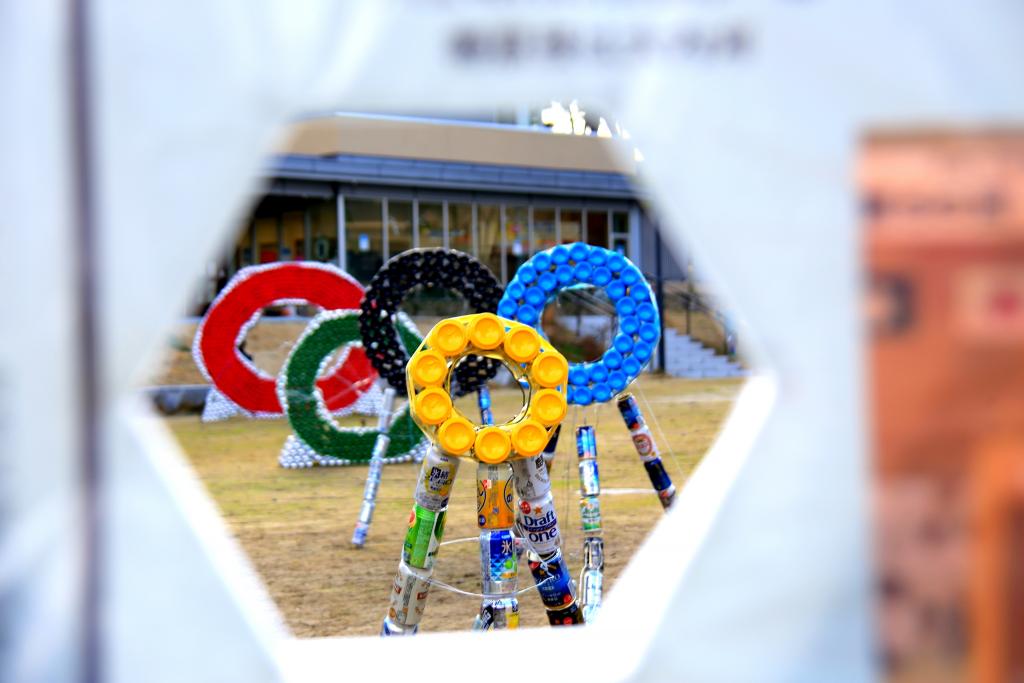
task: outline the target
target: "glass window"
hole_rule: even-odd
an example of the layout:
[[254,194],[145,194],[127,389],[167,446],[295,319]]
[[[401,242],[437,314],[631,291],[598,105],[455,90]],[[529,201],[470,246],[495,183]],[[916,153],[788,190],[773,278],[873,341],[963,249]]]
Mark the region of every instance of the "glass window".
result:
[[412,248],[412,202],[389,200],[388,205],[389,216],[388,221],[388,257],[393,257]]
[[533,247],[531,251],[533,253],[552,247],[556,245],[555,214],[554,209],[544,208],[534,208],[533,235]]
[[618,252],[624,256],[629,257],[629,241],[627,235],[616,234],[613,237],[611,249]]
[[337,207],[334,199],[319,202],[311,208],[312,229],[311,234],[311,258],[316,261],[336,263],[338,258],[337,227]]
[[241,228],[239,238],[236,243],[236,251],[235,264],[238,269],[254,264],[252,241],[252,223],[247,223]]
[[520,265],[529,258],[528,209],[524,206],[508,206],[505,212],[506,276],[510,280]]
[[273,262],[278,260],[278,216],[264,216],[256,219],[256,238],[258,258],[258,263],[266,263]]
[[615,233],[619,233],[628,234],[629,232],[628,212],[614,211],[612,214],[612,231]]
[[606,210],[592,210],[587,212],[586,220],[587,232],[586,240],[588,244],[608,248],[608,215]]
[[282,227],[283,233],[282,250],[278,260],[305,260],[305,220],[303,211],[287,211],[282,216]]
[[573,209],[566,209],[562,208],[560,212],[560,218],[561,240],[562,244],[581,241],[581,211]]
[[478,259],[489,268],[500,281],[505,282],[505,277],[502,271],[501,236],[499,207],[491,205],[480,205],[478,209]]
[[451,203],[449,207],[449,246],[454,249],[458,249],[473,254],[472,231],[472,208],[470,204],[457,204]]
[[618,252],[626,257],[630,257],[629,232],[628,213],[616,211],[612,213],[612,244],[611,249]]
[[442,205],[438,203],[419,202],[419,247],[444,247],[443,234],[443,222]]
[[345,199],[346,215],[346,270],[360,282],[367,283],[381,266],[383,262],[382,227],[381,220],[382,214],[381,202],[377,200]]

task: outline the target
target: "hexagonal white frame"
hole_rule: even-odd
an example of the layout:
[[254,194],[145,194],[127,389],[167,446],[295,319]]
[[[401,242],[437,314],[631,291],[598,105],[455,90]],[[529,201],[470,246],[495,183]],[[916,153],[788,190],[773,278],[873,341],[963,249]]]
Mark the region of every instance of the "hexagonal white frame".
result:
[[[405,674],[420,681],[474,678],[489,666],[536,667],[535,675],[586,681],[709,680],[866,680],[872,676],[864,515],[866,468],[857,308],[859,267],[854,168],[860,135],[875,127],[1019,124],[1024,114],[1018,67],[1024,60],[1024,21],[1019,7],[1000,0],[835,3],[827,1],[639,3],[636,10],[610,3],[336,3],[314,0],[302,6],[258,0],[235,6],[182,1],[153,10],[136,3],[89,2],[98,239],[103,519],[102,663],[110,680],[333,679],[344,673]],[[574,96],[620,115],[646,156],[643,174],[667,219],[687,232],[667,236],[671,246],[686,246],[749,328],[743,331],[756,366],[771,370],[748,384],[716,445],[622,576],[593,628],[495,633],[479,644],[471,633],[411,638],[292,640],[168,433],[133,398],[133,388],[184,298],[182,283],[194,281],[250,195],[263,156],[288,115],[335,105],[386,111],[437,100],[455,108]],[[7,7],[0,37],[7,58],[0,84],[17,104],[4,109],[3,212],[21,230],[0,264],[0,279],[11,302],[47,301],[48,316],[20,304],[7,311],[11,330],[0,348],[5,528],[0,565],[16,629],[3,666],[23,680],[77,677],[79,548],[75,383],[82,359],[76,357],[72,238],[67,27],[56,2]],[[732,63],[680,59],[551,65],[528,59],[512,68],[459,65],[448,59],[450,30],[475,25],[520,29],[566,26],[584,36],[637,27],[658,38],[674,27],[742,30],[749,51]],[[47,455],[43,468],[26,453]]]

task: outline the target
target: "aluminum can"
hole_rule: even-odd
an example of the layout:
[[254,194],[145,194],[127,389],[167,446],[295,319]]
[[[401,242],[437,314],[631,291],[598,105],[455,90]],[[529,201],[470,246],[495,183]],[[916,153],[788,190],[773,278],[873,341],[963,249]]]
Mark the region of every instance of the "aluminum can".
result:
[[555,429],[544,450],[541,454],[549,471],[556,452],[561,428],[560,423]]
[[556,610],[549,610],[547,614],[551,626],[575,625],[584,623],[582,611],[577,603],[573,603],[564,608]]
[[660,458],[656,458],[643,464],[647,472],[653,487],[658,493],[661,502],[664,508],[668,508],[673,503],[675,492],[675,488]]
[[604,567],[603,546],[603,540],[599,537],[591,537],[584,539],[583,558],[583,567],[589,569],[597,569],[603,571]]
[[508,597],[490,601],[491,619],[491,628],[498,629],[517,629],[519,626],[519,606],[518,599],[514,597]]
[[655,458],[659,457],[659,452],[655,441],[649,428],[644,426],[631,432],[631,436],[635,449],[642,461],[647,462]]
[[479,539],[481,558],[481,566],[483,570],[483,593],[490,595],[502,595],[515,592],[517,585],[517,575],[518,565],[514,547],[513,535],[509,529],[502,530],[489,530],[481,531]]
[[592,426],[582,426],[577,428],[576,438],[577,446],[577,455],[581,460],[587,458],[596,459],[597,455],[595,428]]
[[489,390],[486,386],[481,386],[478,390],[478,404],[481,416],[481,424],[486,425],[493,425],[494,421],[492,409],[491,398]]
[[619,411],[627,427],[631,432],[637,429],[645,426],[645,421],[634,395],[630,393],[626,393],[619,396],[616,403]]
[[519,506],[518,526],[528,546],[541,555],[545,556],[558,550],[560,546],[560,537],[557,516],[553,497],[550,491],[543,496],[535,500],[520,499]]
[[579,500],[583,532],[586,534],[600,534],[602,530],[602,522],[599,499],[597,496],[583,496]]
[[582,496],[596,496],[600,494],[600,481],[597,460],[590,458],[579,460],[580,492]]
[[426,509],[438,511],[443,509],[447,506],[459,465],[459,458],[445,455],[435,448],[431,447],[423,460],[416,487],[414,497],[416,503]]
[[520,499],[537,499],[551,491],[551,480],[542,454],[540,454],[532,458],[525,458],[512,461],[511,466],[513,471],[515,490]]
[[603,574],[600,570],[594,569],[584,569],[581,575],[581,599],[583,616],[585,623],[590,623],[600,607],[602,602]]
[[418,625],[416,625],[404,628],[390,620],[388,617],[385,617],[380,635],[384,637],[393,636],[407,636],[416,634],[418,630]]
[[491,465],[480,463],[477,470],[477,492],[478,526],[483,529],[507,529],[513,526],[515,519],[513,504],[514,498],[511,467],[506,463]]
[[576,586],[571,577],[568,566],[560,551],[556,551],[542,562],[540,557],[531,553],[528,564],[542,601],[547,609],[562,609],[575,602],[576,596]]
[[430,588],[426,573],[421,574],[401,561],[394,580],[388,615],[388,619],[394,624],[404,628],[414,626],[418,624],[423,615]]
[[446,511],[432,511],[415,504],[409,518],[408,528],[403,547],[402,559],[408,566],[424,569],[431,569],[435,561],[438,549],[443,535],[446,518]]
[[359,520],[356,525],[351,542],[355,547],[364,547],[367,536],[369,527],[369,524],[366,522]]

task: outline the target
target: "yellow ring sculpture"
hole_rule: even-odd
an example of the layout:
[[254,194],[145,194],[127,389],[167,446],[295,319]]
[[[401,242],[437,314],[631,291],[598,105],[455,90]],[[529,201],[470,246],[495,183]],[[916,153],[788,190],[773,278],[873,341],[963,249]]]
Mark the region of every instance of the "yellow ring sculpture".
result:
[[[565,358],[530,326],[502,318],[489,312],[446,319],[437,323],[407,363],[406,378],[412,418],[444,454],[465,457],[489,464],[535,456],[543,450],[555,429],[564,419],[567,409],[568,364]],[[517,381],[525,380],[529,387],[526,403],[519,414],[504,424],[492,426],[477,426],[453,405],[450,389],[452,371],[462,358],[470,354],[493,358],[503,362]]]

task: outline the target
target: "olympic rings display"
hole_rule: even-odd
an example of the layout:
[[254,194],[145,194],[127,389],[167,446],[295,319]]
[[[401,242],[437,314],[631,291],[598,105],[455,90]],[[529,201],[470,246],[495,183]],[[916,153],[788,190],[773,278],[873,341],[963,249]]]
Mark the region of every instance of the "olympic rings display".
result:
[[[392,258],[375,274],[365,292],[359,322],[364,348],[374,368],[402,396],[406,391],[405,370],[409,355],[396,338],[394,319],[404,297],[418,285],[450,289],[465,297],[471,309],[479,313],[495,311],[501,294],[501,286],[491,271],[471,255],[453,249],[431,248],[406,251]],[[499,364],[491,359],[468,357],[456,370],[456,394],[461,395],[476,390],[496,374]]]
[[[371,458],[378,432],[375,428],[340,428],[333,420],[315,383],[316,378],[335,350],[344,346],[348,354],[356,349],[360,340],[357,309],[321,312],[307,327],[292,350],[278,378],[277,389],[279,398],[295,434],[301,442],[318,456],[340,460],[342,464],[367,463]],[[425,441],[422,432],[412,421],[407,404],[392,422],[388,434],[390,440],[384,460],[404,462],[413,459],[413,452]],[[422,340],[411,320],[400,313],[397,325],[403,344],[408,351],[414,351]]]
[[544,307],[559,291],[576,286],[591,285],[602,288],[615,307],[618,318],[618,329],[611,346],[598,361],[572,364],[569,371],[568,403],[580,405],[606,401],[626,388],[639,374],[651,357],[660,337],[660,321],[657,305],[652,292],[640,270],[622,254],[603,248],[578,242],[568,245],[559,245],[538,253],[521,265],[507,287],[498,307],[498,315],[535,327],[543,335],[540,320]]
[[[251,327],[256,323],[263,308],[284,301],[300,301],[319,306],[326,310],[358,309],[364,291],[356,280],[337,268],[326,264],[309,262],[278,262],[244,268],[237,273],[212,303],[197,330],[193,343],[193,357],[204,376],[224,395],[244,410],[258,417],[278,417],[284,412],[277,396],[275,379],[261,370],[239,352],[238,347]],[[372,384],[376,374],[363,349],[355,347],[337,367],[317,381],[328,411],[333,412],[349,407]]]
[[[436,324],[409,361],[407,368],[407,386],[413,418],[423,431],[445,454],[470,458],[489,464],[536,456],[544,449],[554,431],[564,418],[567,410],[566,398],[569,367],[565,358],[530,326],[503,319],[493,314],[485,313],[445,319]],[[504,424],[477,426],[463,415],[453,404],[450,388],[453,369],[470,353],[500,361],[508,368],[517,382],[528,384],[529,390],[524,406],[517,416]]]

